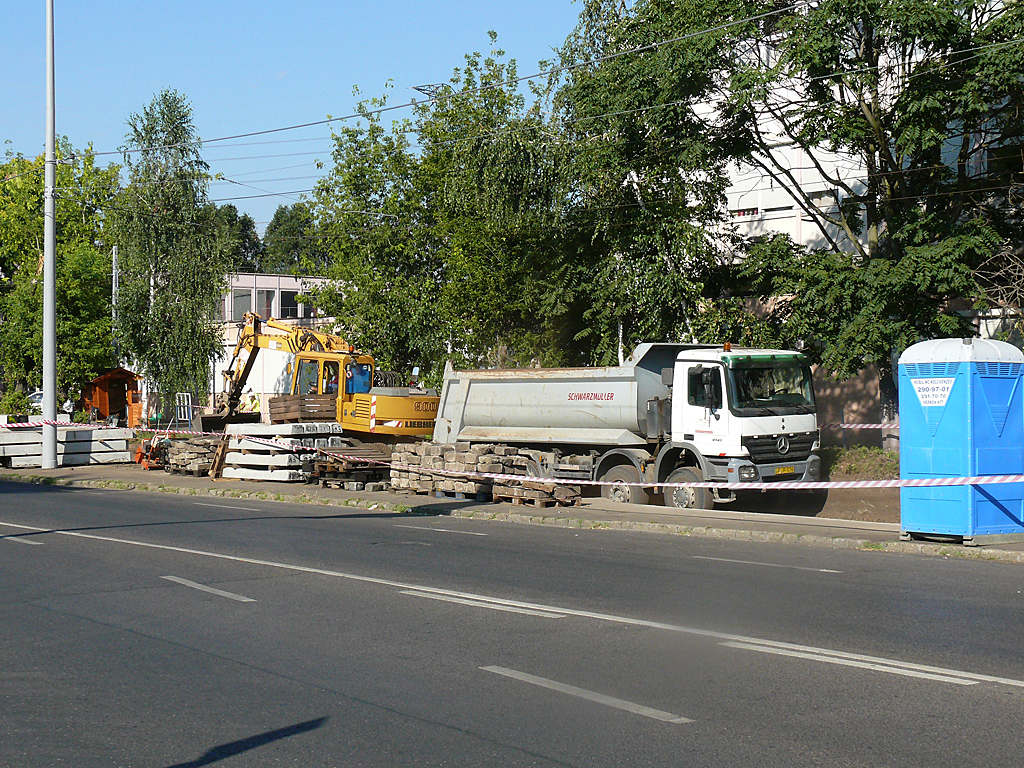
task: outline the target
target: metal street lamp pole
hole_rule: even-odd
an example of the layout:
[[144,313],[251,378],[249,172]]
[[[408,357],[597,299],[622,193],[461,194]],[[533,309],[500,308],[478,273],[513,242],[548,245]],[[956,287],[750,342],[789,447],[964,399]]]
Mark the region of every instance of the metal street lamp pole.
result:
[[57,465],[57,428],[53,423],[57,414],[56,391],[55,253],[55,187],[56,186],[54,40],[53,0],[46,0],[47,43],[46,48],[46,141],[44,195],[44,285],[43,308],[43,420],[51,423],[43,425],[41,468],[54,469]]

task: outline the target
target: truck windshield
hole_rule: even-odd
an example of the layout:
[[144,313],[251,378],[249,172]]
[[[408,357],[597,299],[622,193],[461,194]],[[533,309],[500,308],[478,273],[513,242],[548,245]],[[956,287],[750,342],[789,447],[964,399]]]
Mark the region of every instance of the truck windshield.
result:
[[810,367],[796,363],[776,362],[743,366],[728,369],[728,373],[731,407],[738,415],[749,416],[762,412],[766,415],[784,415],[815,412],[815,404]]

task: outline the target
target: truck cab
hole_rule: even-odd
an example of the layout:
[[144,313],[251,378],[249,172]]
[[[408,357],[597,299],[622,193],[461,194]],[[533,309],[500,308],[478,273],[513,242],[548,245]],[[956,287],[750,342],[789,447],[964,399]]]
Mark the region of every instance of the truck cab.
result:
[[[743,483],[820,479],[820,462],[816,452],[819,447],[815,400],[809,364],[803,356],[789,351],[732,349],[728,345],[712,349],[680,351],[672,375],[673,400],[669,441],[659,456],[664,482],[691,482],[699,480],[726,483],[729,494]],[[716,489],[668,489],[664,496],[671,506],[707,506],[711,500],[728,500]]]

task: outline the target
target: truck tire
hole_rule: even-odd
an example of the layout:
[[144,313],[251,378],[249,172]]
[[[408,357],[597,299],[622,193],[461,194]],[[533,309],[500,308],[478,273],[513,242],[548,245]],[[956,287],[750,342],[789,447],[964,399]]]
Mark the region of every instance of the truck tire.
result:
[[[686,509],[711,509],[713,505],[713,496],[710,489],[689,487],[690,488],[664,488],[665,506]],[[665,481],[669,483],[681,483],[700,482],[704,479],[695,467],[679,467],[672,472]]]
[[638,485],[626,485],[626,483],[641,483],[642,479],[639,470],[631,465],[616,465],[605,472],[600,479],[602,483],[615,483],[619,485],[601,485],[601,493],[603,498],[619,503],[645,504],[649,503],[649,496],[647,490]]

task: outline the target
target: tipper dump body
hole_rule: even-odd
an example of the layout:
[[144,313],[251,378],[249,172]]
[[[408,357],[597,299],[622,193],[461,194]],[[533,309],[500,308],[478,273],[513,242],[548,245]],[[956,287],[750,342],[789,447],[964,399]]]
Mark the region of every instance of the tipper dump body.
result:
[[662,369],[672,366],[680,345],[642,344],[625,365],[607,367],[460,371],[446,370],[434,435],[435,442],[450,443],[455,441],[593,445],[647,445],[648,401],[667,400],[671,395],[671,389],[662,382]]

